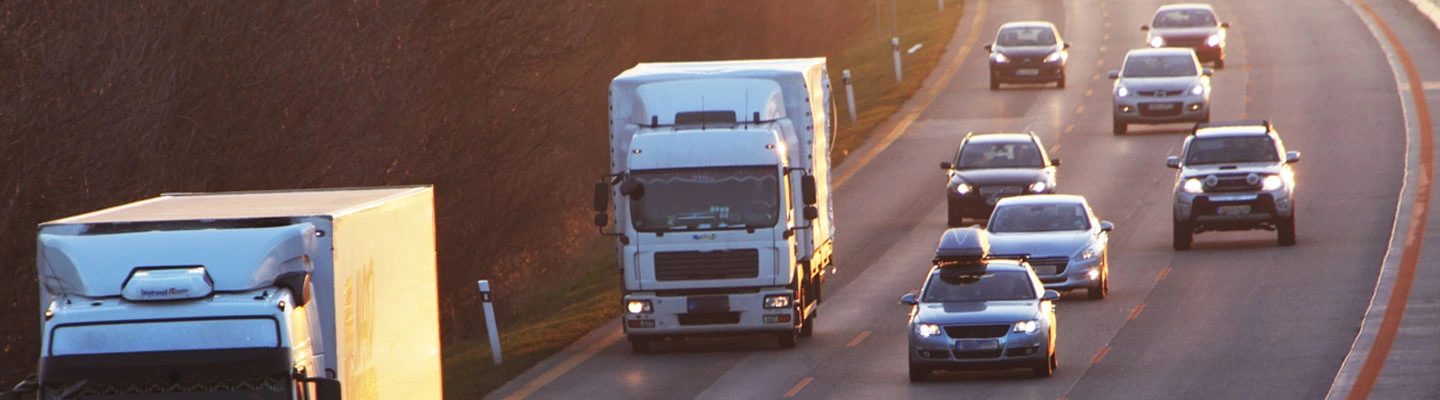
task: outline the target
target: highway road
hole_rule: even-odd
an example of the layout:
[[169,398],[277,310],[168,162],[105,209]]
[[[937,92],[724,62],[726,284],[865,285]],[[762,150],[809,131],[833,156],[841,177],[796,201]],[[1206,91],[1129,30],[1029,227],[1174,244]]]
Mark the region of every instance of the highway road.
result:
[[[1226,67],[1213,75],[1213,120],[1268,119],[1277,126],[1289,149],[1304,153],[1297,167],[1298,246],[1281,248],[1271,231],[1198,234],[1193,251],[1173,252],[1170,241],[1171,169],[1164,167],[1165,156],[1177,154],[1188,125],[1132,126],[1130,134],[1115,137],[1110,131],[1111,84],[1105,73],[1117,68],[1126,50],[1143,46],[1145,25],[1161,0],[1019,1],[971,0],[946,56],[922,92],[839,171],[836,262],[840,269],[830,282],[814,336],[792,350],[778,350],[772,337],[695,339],[657,345],[657,354],[633,354],[614,323],[499,390],[492,397],[619,399],[859,398],[1196,399],[1292,399],[1325,397],[1361,325],[1390,242],[1405,174],[1407,134],[1400,87],[1380,43],[1350,3],[1339,0],[1212,1],[1224,21],[1231,23]],[[897,298],[919,287],[945,223],[944,177],[937,164],[949,158],[966,132],[1034,130],[1061,160],[1058,192],[1085,195],[1102,218],[1116,223],[1111,242],[1111,297],[1098,301],[1085,300],[1082,292],[1068,293],[1059,303],[1059,367],[1052,378],[1034,379],[1026,372],[939,373],[931,382],[911,384],[906,377],[906,325],[908,310]],[[987,89],[984,45],[1002,23],[1018,20],[1047,20],[1057,23],[1072,44],[1068,87],[1008,85],[998,92]],[[1387,21],[1407,32],[1434,33],[1426,20],[1406,17]],[[1393,14],[1405,0],[1368,0]]]

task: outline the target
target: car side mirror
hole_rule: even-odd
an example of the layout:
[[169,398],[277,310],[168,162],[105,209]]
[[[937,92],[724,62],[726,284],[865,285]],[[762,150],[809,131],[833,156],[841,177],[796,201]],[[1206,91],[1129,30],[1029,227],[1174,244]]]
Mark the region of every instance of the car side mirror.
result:
[[1060,299],[1060,293],[1054,290],[1046,290],[1044,294],[1041,298],[1042,301],[1054,301]]
[[1100,230],[1103,232],[1109,232],[1113,230],[1114,226],[1113,222],[1107,221],[1103,221],[1103,219],[1100,223]]
[[993,47],[991,44],[987,44],[982,47],[988,52],[993,52]]
[[1179,157],[1175,156],[1169,156],[1166,160],[1167,167],[1175,169],[1179,169]]
[[916,293],[907,293],[900,299],[900,303],[913,306],[918,304]]
[[943,170],[950,170],[954,167],[953,166],[950,162],[941,162],[939,167]]
[[1119,75],[1120,71],[1118,70],[1112,70],[1108,72],[1109,79],[1115,80],[1114,79],[1119,79]]
[[1142,25],[1140,28],[1141,31],[1149,31],[1150,29],[1151,28],[1147,25]]
[[1226,22],[1223,22],[1220,24],[1221,28],[1228,28],[1230,27],[1230,23]]
[[1294,163],[1299,161],[1301,157],[1301,153],[1297,151],[1287,151],[1286,156],[1286,163]]
[[1062,47],[1062,49],[1067,50],[1071,47],[1071,44],[1069,43],[1065,43]]
[[1061,160],[1057,158],[1052,158],[1050,161],[1050,165],[1053,166],[1057,167],[1061,165]]
[[1205,76],[1212,76],[1214,72],[1212,68],[1203,68],[1201,73]]
[[801,178],[802,200],[804,204],[814,206],[817,202],[817,188],[815,179],[813,175],[806,175]]
[[620,190],[621,194],[629,197],[633,200],[641,200],[644,196],[644,184],[632,180],[628,180],[620,185]]

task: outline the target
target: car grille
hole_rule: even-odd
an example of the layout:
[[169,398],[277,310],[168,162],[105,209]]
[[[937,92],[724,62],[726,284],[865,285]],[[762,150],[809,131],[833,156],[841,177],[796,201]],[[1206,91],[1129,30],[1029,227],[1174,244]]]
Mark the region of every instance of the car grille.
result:
[[[1069,257],[1048,257],[1046,258],[1033,258],[1028,260],[1028,262],[1039,276],[1046,276],[1063,275],[1068,265]],[[1042,270],[1048,269],[1044,266],[1054,266],[1056,271],[1052,274]]]
[[1155,97],[1161,97],[1178,96],[1186,92],[1182,89],[1183,90],[1148,90],[1136,91],[1136,94],[1140,96]]
[[1003,350],[997,349],[996,350],[976,351],[953,351],[954,357],[957,359],[986,359],[997,358],[1002,354]]
[[1010,328],[1010,325],[959,325],[957,326],[946,326],[943,328],[948,337],[956,339],[995,338],[1004,336]]
[[[1142,116],[1152,117],[1175,116],[1180,115],[1182,111],[1183,103],[1179,102],[1157,103],[1145,103],[1141,105],[1139,111]],[[1151,107],[1156,104],[1172,104],[1171,108],[1167,110],[1155,110]]]
[[695,251],[673,252],[656,252],[654,257],[656,280],[663,281],[730,279],[753,278],[758,276],[759,264],[758,250],[754,249],[704,252]]
[[1254,191],[1260,189],[1263,179],[1257,179],[1254,185],[1247,182],[1247,178],[1248,174],[1231,174],[1229,175],[1217,175],[1217,184],[1212,187],[1205,187],[1205,192],[1223,192]]
[[740,312],[723,312],[719,313],[694,313],[680,314],[677,316],[679,324],[683,326],[735,324],[739,323],[740,317]]
[[979,194],[984,197],[990,197],[995,195],[1008,196],[1019,195],[1024,190],[1020,187],[1016,186],[992,186],[990,187],[982,187],[978,189]]
[[1200,47],[1204,43],[1207,38],[1202,38],[1194,39],[1186,38],[1184,39],[1167,39],[1165,43],[1167,47]]

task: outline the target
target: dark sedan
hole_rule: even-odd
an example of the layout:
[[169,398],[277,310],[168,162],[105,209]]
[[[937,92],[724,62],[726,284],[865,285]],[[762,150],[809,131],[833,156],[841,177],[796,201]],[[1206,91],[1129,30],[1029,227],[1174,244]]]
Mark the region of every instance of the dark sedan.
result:
[[960,145],[953,160],[939,164],[947,175],[948,226],[962,226],[965,218],[980,219],[988,218],[996,203],[1002,198],[1021,195],[1054,193],[1056,182],[1056,167],[1060,165],[1060,159],[1050,159],[1040,139],[1032,133],[997,133],[968,134]]
[[1056,83],[1058,88],[1066,88],[1066,66],[1069,44],[1065,43],[1052,23],[1040,21],[1007,22],[1001,26],[994,42],[983,47],[990,53],[990,90],[998,90],[1001,83]]

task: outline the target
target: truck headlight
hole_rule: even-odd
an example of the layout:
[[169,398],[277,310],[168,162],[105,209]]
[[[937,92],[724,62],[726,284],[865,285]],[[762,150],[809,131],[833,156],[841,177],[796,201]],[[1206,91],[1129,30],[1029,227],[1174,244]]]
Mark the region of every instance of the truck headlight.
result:
[[1013,330],[1013,332],[1024,333],[1031,333],[1035,332],[1038,328],[1038,320],[1028,320],[1024,321],[1020,321],[1015,323]]
[[791,297],[787,294],[783,294],[781,295],[769,295],[764,297],[763,302],[763,308],[768,309],[781,309],[790,307],[791,303]]
[[1056,62],[1060,60],[1062,56],[1062,52],[1057,51],[1048,55],[1043,61],[1043,62],[1047,63]]
[[1036,182],[1030,185],[1028,189],[1033,193],[1037,193],[1036,194],[1045,192],[1048,188],[1047,182]]
[[1158,36],[1154,36],[1149,40],[1149,45],[1154,48],[1165,47],[1165,41],[1162,37]]
[[926,338],[940,334],[941,330],[939,326],[934,324],[917,324],[915,329],[917,334],[922,338]]
[[653,312],[653,307],[651,301],[647,300],[631,300],[626,303],[626,308],[629,313],[634,314],[650,313]]
[[1219,45],[1221,40],[1220,34],[1216,33],[1218,34],[1213,34],[1209,36],[1206,40],[1206,44],[1211,47],[1215,47]]
[[1284,181],[1280,176],[1274,175],[1269,175],[1264,178],[1262,182],[1262,190],[1269,191],[1275,190],[1283,187]]
[[1185,181],[1182,186],[1182,190],[1187,193],[1193,193],[1191,194],[1199,193],[1203,193],[1203,183],[1198,179],[1194,178],[1190,178]]
[[960,195],[966,195],[974,189],[970,185],[963,183],[959,183],[955,188],[955,192]]

